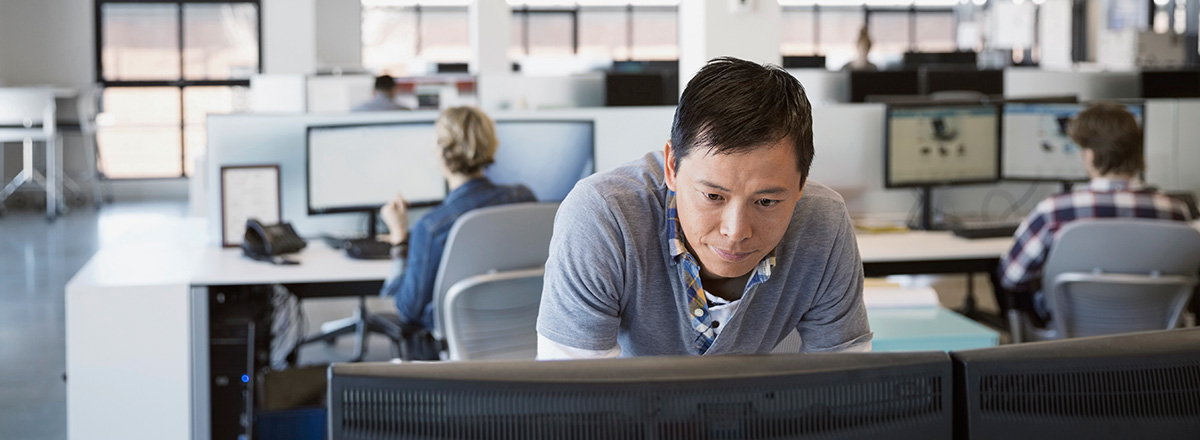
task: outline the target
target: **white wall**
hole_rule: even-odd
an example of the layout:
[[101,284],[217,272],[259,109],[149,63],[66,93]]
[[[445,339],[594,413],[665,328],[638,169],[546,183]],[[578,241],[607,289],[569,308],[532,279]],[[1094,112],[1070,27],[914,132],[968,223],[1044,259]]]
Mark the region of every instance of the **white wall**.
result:
[[316,54],[317,66],[321,71],[336,69],[348,72],[360,71],[362,67],[361,57],[362,51],[361,23],[362,17],[361,0],[316,0]]
[[263,28],[261,32],[263,47],[263,73],[274,74],[304,74],[315,73],[317,67],[316,48],[316,0],[263,0],[261,8]]
[[469,68],[472,73],[478,75],[489,74],[502,74],[510,72],[510,61],[507,57],[510,43],[511,7],[503,0],[476,0],[469,5],[470,39],[472,47],[472,57]]
[[[740,2],[725,0],[690,0],[680,2],[679,8],[680,74],[680,91],[682,92],[690,79],[709,59],[720,56],[731,56],[761,63],[781,64],[782,56],[779,49],[781,30],[781,8],[776,0],[751,0]],[[732,5],[739,4],[750,5],[745,8],[736,8]]]
[[57,85],[78,86],[91,82],[95,77],[94,60],[92,0],[41,0],[35,1],[5,0],[0,8],[0,69],[0,76],[7,85]]

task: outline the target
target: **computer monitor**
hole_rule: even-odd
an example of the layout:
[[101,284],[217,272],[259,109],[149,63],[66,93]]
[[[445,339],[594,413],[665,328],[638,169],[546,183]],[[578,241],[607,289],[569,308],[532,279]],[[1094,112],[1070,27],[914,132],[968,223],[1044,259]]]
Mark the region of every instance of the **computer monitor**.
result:
[[911,187],[925,187],[996,182],[1000,177],[999,110],[997,106],[974,104],[940,104],[906,106],[892,105],[887,108],[884,160],[885,166],[885,188]]
[[923,66],[945,66],[949,65],[964,66],[974,68],[977,63],[977,56],[976,52],[970,51],[957,51],[953,52],[904,52],[902,64],[906,69],[917,69]]
[[1140,80],[1143,98],[1200,98],[1200,70],[1173,70],[1169,71],[1141,71]]
[[411,206],[428,206],[438,204],[446,195],[447,189],[436,147],[435,134],[432,121],[398,122],[360,125],[314,126],[307,129],[307,208],[310,215],[353,212],[366,212],[373,215],[399,192],[403,194]]
[[919,75],[917,71],[851,71],[849,76],[850,82],[850,100],[855,103],[868,102],[868,97],[875,95],[921,95],[919,80]]
[[923,73],[924,93],[931,94],[942,92],[961,91],[974,92],[988,96],[1002,96],[1004,92],[1004,70],[942,69],[925,67]]
[[1200,348],[1200,328],[1181,329],[1001,346],[983,349],[952,352],[955,374],[956,437],[976,440],[1038,438],[1120,439],[1136,438],[1157,439],[1195,439],[1200,431]]
[[[1062,182],[1085,181],[1089,178],[1083,164],[1079,147],[1067,134],[1068,124],[1079,112],[1086,108],[1086,104],[1040,104],[1006,103],[1004,107],[1003,126],[1003,179],[1008,180],[1033,181],[1058,181]],[[1141,105],[1126,105],[1140,125],[1143,111]]]
[[485,361],[437,363],[368,363],[332,365],[328,387],[329,435],[330,440],[369,438],[585,439],[821,438],[826,439],[949,439],[952,431],[951,362],[944,352],[913,352],[909,353],[855,353],[639,358],[567,361]]
[[615,72],[608,72],[605,76],[605,106],[653,106],[666,105],[664,87],[665,79],[664,75],[656,72],[641,72],[637,73]]
[[782,63],[782,67],[787,68],[815,68],[826,69],[826,57],[823,55],[811,55],[809,56],[783,56]]
[[499,144],[494,163],[484,173],[496,184],[522,184],[530,188],[539,201],[562,201],[579,180],[595,172],[594,146],[595,142],[594,123],[590,120],[497,120],[496,129]]

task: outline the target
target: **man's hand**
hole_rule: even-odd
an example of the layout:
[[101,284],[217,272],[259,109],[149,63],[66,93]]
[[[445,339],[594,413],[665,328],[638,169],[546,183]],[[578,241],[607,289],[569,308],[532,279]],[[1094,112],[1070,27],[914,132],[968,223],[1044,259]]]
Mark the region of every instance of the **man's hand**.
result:
[[397,193],[395,197],[381,208],[380,215],[389,230],[389,240],[392,245],[397,245],[407,240],[407,203],[401,194]]

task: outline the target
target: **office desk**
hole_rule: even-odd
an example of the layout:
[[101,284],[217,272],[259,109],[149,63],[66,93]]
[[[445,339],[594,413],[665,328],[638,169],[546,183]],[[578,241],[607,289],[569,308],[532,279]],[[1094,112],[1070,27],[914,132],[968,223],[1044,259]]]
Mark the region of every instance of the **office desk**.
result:
[[873,351],[887,352],[892,351],[911,351],[934,350],[951,351],[996,346],[999,342],[999,333],[941,306],[925,308],[868,309],[867,313],[871,329],[874,333]]
[[[205,224],[198,222],[183,229],[155,235],[152,243],[102,248],[66,286],[68,437],[72,439],[206,439],[212,436],[210,309],[218,297],[252,285],[284,284],[301,296],[375,294],[390,269],[390,261],[355,261],[315,240],[295,258],[303,263],[295,266],[276,266],[243,258],[239,249],[223,249],[201,242]],[[948,269],[935,262],[950,260],[988,260],[994,262],[1006,244],[991,240],[970,241],[934,232],[859,236],[859,245],[870,274],[904,269],[905,273],[945,273]],[[890,333],[905,327],[903,314],[870,316],[879,342],[886,346],[913,336],[902,334],[895,340]],[[946,327],[917,324],[926,331]]]
[[210,311],[219,296],[228,301],[248,286],[283,284],[301,296],[333,296],[377,293],[392,264],[388,261],[355,261],[315,240],[297,257],[303,264],[292,266],[276,266],[243,258],[240,249],[222,249],[196,240],[204,235],[203,222],[194,222],[178,229],[151,235],[175,238],[102,248],[66,285],[67,430],[69,439],[211,439],[211,344]]
[[[1013,237],[978,239],[967,239],[954,236],[950,231],[914,231],[890,233],[865,233],[858,230],[857,239],[866,277],[908,274],[967,274],[966,296],[961,312],[971,318],[1002,329],[1008,322],[1004,317],[981,314],[975,309],[974,282],[973,273],[986,273],[990,275],[993,291],[1000,292],[996,272],[1000,257],[1012,247]],[[1002,309],[1010,309],[1009,304],[1001,304]]]

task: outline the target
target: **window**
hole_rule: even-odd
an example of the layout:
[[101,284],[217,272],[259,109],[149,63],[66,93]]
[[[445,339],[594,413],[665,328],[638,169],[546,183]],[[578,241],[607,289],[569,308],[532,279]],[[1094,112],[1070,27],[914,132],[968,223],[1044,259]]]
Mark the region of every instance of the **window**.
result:
[[102,173],[111,178],[159,178],[188,176],[192,171],[192,158],[205,150],[205,119],[208,114],[247,110],[249,77],[260,70],[260,34],[259,5],[257,1],[238,1],[234,2],[143,0],[137,2],[97,0],[97,62],[98,82],[103,86],[102,111],[97,117],[97,140],[102,158]]
[[512,55],[516,58],[525,55],[588,55],[620,61],[673,61],[679,58],[677,6],[642,6],[628,4],[623,6],[587,6],[539,8],[517,5],[512,12]]
[[810,9],[800,9],[783,9],[781,16],[782,20],[781,29],[781,53],[785,56],[808,56],[817,54],[816,42],[817,16],[816,12]]
[[364,2],[362,13],[362,52],[363,66],[366,70],[394,76],[422,75],[433,71],[432,63],[468,63],[471,57],[468,8],[463,6],[428,6],[416,3],[401,5],[388,4],[384,2]]
[[918,0],[914,3],[897,0],[868,0],[865,5],[849,6],[856,2],[840,0],[778,0],[783,4],[780,52],[786,56],[825,55],[829,67],[838,68],[856,56],[858,34],[864,24],[868,23],[868,31],[872,40],[871,59],[897,64],[906,51],[945,52],[957,50],[956,40],[958,21],[954,11],[948,5],[958,1]]

